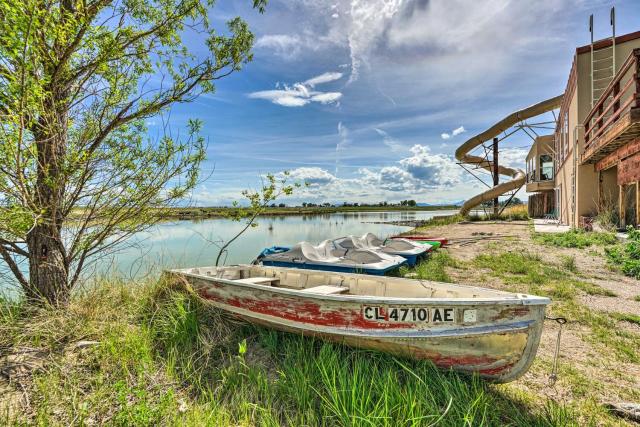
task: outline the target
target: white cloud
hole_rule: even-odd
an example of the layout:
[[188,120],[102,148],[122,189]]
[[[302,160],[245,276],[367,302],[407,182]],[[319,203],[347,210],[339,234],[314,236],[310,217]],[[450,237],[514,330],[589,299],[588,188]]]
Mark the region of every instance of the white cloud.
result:
[[456,136],[460,134],[465,132],[466,131],[464,127],[465,126],[460,126],[452,131],[452,136]]
[[466,131],[464,127],[465,126],[461,126],[455,129],[454,129],[449,133],[445,132],[440,135],[442,140],[447,140],[460,134],[465,132]]
[[398,11],[403,0],[351,0],[350,5],[350,13],[351,21],[348,27],[348,44],[350,52],[351,62],[351,69],[350,82],[358,79],[360,70],[363,64],[368,66],[368,57],[371,51],[383,34],[388,22]]
[[461,169],[451,157],[441,154],[435,154],[431,153],[429,147],[415,144],[411,149],[413,156],[403,159],[399,162],[421,185],[429,187],[450,186],[460,183],[461,179]]
[[342,78],[343,74],[339,72],[326,72],[322,74],[307,80],[303,84],[307,86],[314,87],[319,84],[327,83],[333,81],[338,80]]
[[276,83],[276,90],[271,90],[259,91],[248,94],[250,98],[267,100],[275,104],[287,107],[300,107],[313,102],[324,104],[328,104],[337,103],[342,96],[342,92],[323,92],[314,90],[315,86],[337,80],[342,77],[342,73],[336,72],[327,72],[300,83],[295,83],[291,85]]
[[289,178],[294,181],[305,182],[311,187],[323,186],[334,182],[337,178],[327,171],[318,167],[302,167],[290,171]]
[[516,168],[525,168],[526,161],[526,157],[529,151],[521,148],[505,148],[503,149],[499,149],[498,158],[498,163],[504,165]]
[[[432,154],[427,146],[415,145],[411,150],[411,156],[405,158],[392,165],[386,166],[376,170],[369,168],[361,168],[350,178],[341,178],[320,167],[302,167],[290,171],[290,177],[295,180],[309,182],[309,187],[301,188],[297,195],[302,199],[311,199],[326,201],[353,199],[366,200],[406,198],[408,194],[427,194],[435,192],[441,192],[446,195],[449,191],[462,185],[468,187],[467,183],[463,182],[461,171],[452,158],[442,154]],[[346,138],[345,125],[339,124],[339,132]],[[341,144],[336,147],[337,151]]]
[[[539,0],[535,9],[528,2],[509,0],[487,0],[483,1],[451,0],[281,0],[286,6],[286,12],[275,17],[267,29],[279,33],[288,26],[292,33],[285,39],[282,34],[265,35],[258,39],[257,46],[270,49],[282,56],[323,56],[330,59],[345,56],[350,58],[350,82],[357,80],[362,69],[369,68],[380,77],[384,73],[412,78],[424,77],[426,66],[431,77],[425,86],[447,87],[441,82],[472,82],[474,77],[484,78],[487,83],[495,82],[513,69],[512,65],[516,62],[530,64],[530,50],[533,45],[537,52],[550,51],[567,52],[566,35],[571,29],[559,16],[574,16],[593,6],[583,0]],[[389,78],[386,83],[393,86],[406,80]],[[475,91],[489,91],[491,85],[487,84]],[[542,59],[538,67],[547,66]],[[393,93],[390,86],[387,91]]]
[[318,102],[324,104],[329,104],[337,102],[342,96],[342,93],[338,92],[328,92],[326,93],[322,93],[314,95],[310,97],[310,101],[314,102]]
[[255,48],[266,48],[274,51],[277,55],[289,58],[290,59],[298,55],[304,47],[304,44],[298,35],[280,34],[272,34],[270,35],[266,35],[259,37],[255,44]]

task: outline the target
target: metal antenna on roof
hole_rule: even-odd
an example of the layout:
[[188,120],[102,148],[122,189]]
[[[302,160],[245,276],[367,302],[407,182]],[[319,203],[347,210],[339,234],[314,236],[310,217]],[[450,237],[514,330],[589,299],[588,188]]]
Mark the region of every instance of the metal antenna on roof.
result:
[[594,95],[593,97],[594,91],[594,58],[593,43],[594,39],[593,32],[593,14],[591,14],[589,18],[589,27],[591,42],[590,46],[591,62],[591,95],[592,101],[591,105],[593,106],[594,102]]
[[613,74],[615,77],[616,71],[616,52],[615,19],[615,7],[613,6],[610,11],[610,22],[612,29],[612,40],[613,62]]

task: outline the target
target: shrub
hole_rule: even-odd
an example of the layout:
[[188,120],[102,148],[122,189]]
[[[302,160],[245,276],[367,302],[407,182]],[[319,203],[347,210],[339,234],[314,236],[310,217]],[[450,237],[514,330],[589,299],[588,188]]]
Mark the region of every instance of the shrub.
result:
[[611,264],[619,268],[625,275],[639,279],[640,279],[640,231],[630,226],[628,228],[628,238],[626,243],[609,248],[605,248],[605,252]]

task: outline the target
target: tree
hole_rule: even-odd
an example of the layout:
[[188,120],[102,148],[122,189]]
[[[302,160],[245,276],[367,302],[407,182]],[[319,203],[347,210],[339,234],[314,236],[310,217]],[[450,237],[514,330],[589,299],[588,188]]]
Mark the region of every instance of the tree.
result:
[[412,207],[416,207],[417,205],[416,201],[414,200],[407,200],[407,206]]
[[[55,304],[64,304],[85,267],[110,251],[129,236],[146,228],[156,220],[158,209],[174,205],[193,189],[198,179],[199,164],[204,157],[204,140],[200,135],[201,123],[196,120],[189,121],[187,134],[178,139],[166,134],[156,139],[146,138],[146,119],[166,113],[171,105],[191,101],[200,94],[214,91],[214,82],[238,70],[252,58],[250,52],[254,39],[245,22],[238,18],[231,19],[224,34],[217,33],[209,24],[207,8],[214,3],[210,0],[53,0],[46,2],[35,0],[0,0],[0,179],[0,255],[30,299],[44,299]],[[181,39],[187,30],[192,39],[202,40],[207,49],[190,50]],[[253,0],[253,6],[262,12],[267,0]],[[28,278],[21,266],[26,260],[29,268]]]
[[285,196],[289,196],[293,194],[295,188],[299,188],[303,185],[297,182],[292,184],[288,182],[290,174],[287,170],[277,176],[267,173],[262,188],[258,191],[243,190],[242,194],[248,201],[248,207],[241,207],[238,202],[232,203],[235,208],[227,217],[235,221],[245,221],[245,225],[239,232],[226,242],[222,243],[215,261],[215,265],[218,266],[222,256],[230,245],[249,229],[258,226],[257,219],[265,210],[271,202]]

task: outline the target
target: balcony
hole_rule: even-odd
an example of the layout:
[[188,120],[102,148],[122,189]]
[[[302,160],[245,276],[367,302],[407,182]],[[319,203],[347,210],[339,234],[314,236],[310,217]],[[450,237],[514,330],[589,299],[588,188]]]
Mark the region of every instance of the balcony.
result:
[[585,147],[580,159],[582,164],[595,163],[620,147],[640,136],[640,49],[634,49],[591,110],[584,121],[585,135]]
[[526,182],[526,192],[531,193],[553,190],[554,188],[554,182],[551,171],[551,178],[548,174],[541,177],[536,175],[536,171],[531,171],[527,173]]

